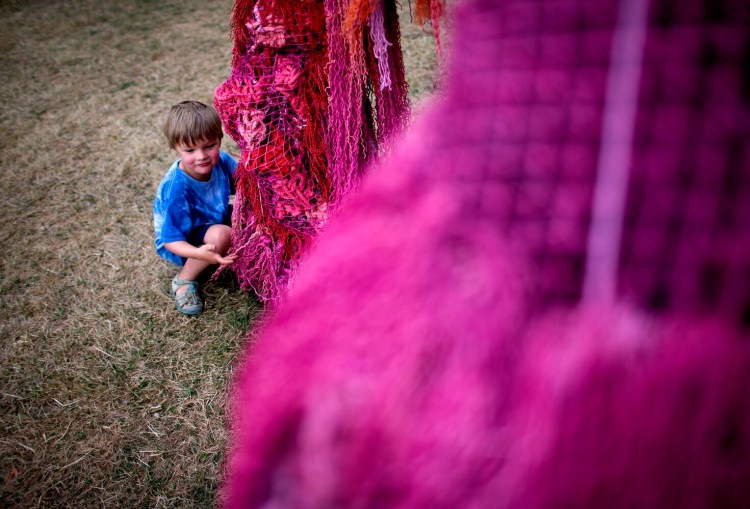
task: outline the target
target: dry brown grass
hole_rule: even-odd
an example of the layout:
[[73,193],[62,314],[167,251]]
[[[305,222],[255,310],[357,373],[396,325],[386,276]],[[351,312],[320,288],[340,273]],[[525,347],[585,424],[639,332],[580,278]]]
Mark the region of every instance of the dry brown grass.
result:
[[[224,406],[234,360],[260,307],[231,281],[208,286],[208,311],[194,320],[174,312],[167,288],[175,270],[159,261],[152,248],[151,207],[155,187],[173,158],[159,132],[163,116],[169,105],[189,97],[211,103],[213,90],[229,73],[231,46],[227,31],[231,0],[211,2],[195,0],[36,1],[4,0],[0,5],[0,169],[2,173],[0,239],[0,334],[2,362],[0,374],[0,507],[207,507],[213,505],[226,441]],[[431,89],[435,52],[429,35],[411,26],[403,34],[408,73],[415,98]],[[224,148],[237,155],[236,145],[227,143]]]

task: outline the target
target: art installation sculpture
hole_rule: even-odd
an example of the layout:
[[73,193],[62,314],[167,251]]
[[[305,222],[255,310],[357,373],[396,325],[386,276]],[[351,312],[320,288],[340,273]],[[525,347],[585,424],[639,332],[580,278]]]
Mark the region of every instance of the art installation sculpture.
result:
[[336,204],[354,187],[369,161],[382,151],[388,140],[406,124],[409,112],[395,0],[237,0],[231,17],[235,44],[231,76],[215,91],[215,105],[229,134],[242,149],[233,219],[233,250],[239,257],[232,268],[243,288],[252,288],[263,302],[276,301],[284,294],[297,261],[314,236],[321,231]]
[[442,93],[320,236],[289,294],[245,354],[232,395],[232,436],[223,495],[226,508],[525,508],[742,508],[750,506],[750,189],[750,32],[750,12],[742,0],[621,0],[616,2],[496,0],[473,0],[456,9],[452,58]]

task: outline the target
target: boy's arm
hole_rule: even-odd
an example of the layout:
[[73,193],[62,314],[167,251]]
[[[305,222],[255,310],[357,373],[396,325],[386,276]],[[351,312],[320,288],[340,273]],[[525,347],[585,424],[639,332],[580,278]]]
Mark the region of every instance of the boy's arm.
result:
[[185,241],[175,241],[173,242],[165,243],[164,247],[171,252],[183,258],[190,258],[200,260],[211,264],[230,265],[234,262],[236,255],[221,256],[216,250],[216,246],[212,244],[204,244],[200,247],[196,247]]

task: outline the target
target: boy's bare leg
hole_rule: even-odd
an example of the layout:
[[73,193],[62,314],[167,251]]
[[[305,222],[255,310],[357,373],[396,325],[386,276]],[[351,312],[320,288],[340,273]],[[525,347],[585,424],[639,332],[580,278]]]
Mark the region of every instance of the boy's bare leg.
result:
[[[224,225],[212,225],[206,232],[203,240],[205,244],[214,244],[216,252],[222,255],[227,253],[231,244],[231,227]],[[188,258],[182,270],[178,275],[178,279],[195,281],[193,280],[197,280],[201,273],[213,264],[204,261],[191,258]],[[179,294],[187,290],[187,286],[179,287],[176,293]]]

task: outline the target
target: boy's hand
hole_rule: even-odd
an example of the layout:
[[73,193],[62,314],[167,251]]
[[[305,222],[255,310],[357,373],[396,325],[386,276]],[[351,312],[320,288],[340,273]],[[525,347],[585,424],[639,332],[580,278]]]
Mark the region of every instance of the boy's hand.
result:
[[212,244],[204,244],[198,248],[199,254],[197,258],[212,264],[229,265],[233,264],[236,258],[236,254],[223,256],[216,251],[216,246]]

